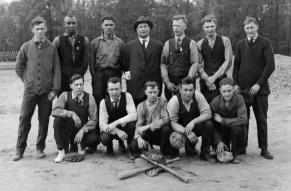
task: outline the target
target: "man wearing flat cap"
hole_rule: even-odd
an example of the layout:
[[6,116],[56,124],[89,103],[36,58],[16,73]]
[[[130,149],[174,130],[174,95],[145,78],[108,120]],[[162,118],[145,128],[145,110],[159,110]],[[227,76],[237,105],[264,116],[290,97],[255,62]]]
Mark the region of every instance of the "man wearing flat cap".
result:
[[198,51],[197,46],[195,41],[185,36],[185,31],[187,27],[187,19],[185,15],[175,15],[172,19],[173,23],[172,23],[174,35],[174,38],[168,40],[164,45],[162,54],[161,59],[161,73],[165,87],[165,91],[164,89],[165,96],[168,100],[175,94],[179,92],[179,85],[182,79],[188,76],[193,79],[197,76],[198,69],[199,65]]
[[150,38],[150,31],[153,27],[153,23],[147,18],[142,16],[134,23],[133,28],[136,32],[139,37],[129,42],[125,45],[123,57],[123,64],[125,67],[126,75],[128,80],[127,83],[127,90],[133,97],[136,107],[140,102],[145,101],[146,97],[143,90],[144,86],[147,81],[156,81],[158,84],[160,90],[162,86],[162,81],[160,67],[160,59],[162,51],[163,45],[158,41]]

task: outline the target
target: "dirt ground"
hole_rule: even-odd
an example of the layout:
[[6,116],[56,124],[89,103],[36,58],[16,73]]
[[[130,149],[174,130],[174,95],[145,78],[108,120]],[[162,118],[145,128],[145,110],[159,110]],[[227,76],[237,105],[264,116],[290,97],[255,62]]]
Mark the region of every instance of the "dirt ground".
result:
[[[14,152],[16,142],[20,107],[22,96],[23,86],[13,70],[9,69],[12,65],[0,63],[0,85],[1,89],[0,98],[0,173],[2,178],[0,178],[0,190],[3,191],[26,191],[43,190],[41,191],[60,190],[64,191],[69,190],[87,191],[92,190],[144,191],[153,190],[168,191],[219,190],[249,190],[253,191],[270,190],[274,190],[287,191],[291,190],[291,117],[291,91],[289,86],[291,73],[291,58],[282,56],[276,56],[277,67],[272,79],[272,88],[273,92],[270,96],[269,101],[268,123],[269,131],[269,149],[276,159],[272,160],[263,159],[259,154],[259,150],[257,146],[257,133],[253,115],[251,115],[249,138],[249,145],[247,151],[247,155],[239,156],[242,161],[239,165],[210,163],[200,161],[198,155],[193,158],[185,157],[183,152],[180,160],[174,164],[175,168],[182,173],[191,177],[191,183],[183,183],[168,173],[162,173],[155,177],[147,177],[144,173],[126,180],[117,180],[117,174],[129,169],[133,169],[135,165],[125,156],[117,153],[115,157],[108,157],[104,155],[104,147],[99,144],[97,153],[87,155],[84,161],[79,163],[72,163],[64,162],[57,164],[52,161],[57,155],[56,147],[53,136],[52,120],[51,118],[46,150],[47,157],[40,160],[35,158],[35,146],[37,131],[37,115],[34,115],[32,122],[32,128],[28,140],[28,146],[23,159],[17,162],[12,162],[11,157]],[[86,90],[91,93],[89,75],[86,75]]]

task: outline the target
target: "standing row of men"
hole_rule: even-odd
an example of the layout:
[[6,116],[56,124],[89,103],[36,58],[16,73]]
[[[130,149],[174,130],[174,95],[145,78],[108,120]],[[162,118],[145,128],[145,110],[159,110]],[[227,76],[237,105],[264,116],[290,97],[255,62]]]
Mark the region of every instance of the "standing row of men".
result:
[[[172,130],[183,134],[186,138],[186,152],[192,153],[193,147],[197,141],[197,136],[203,136],[201,158],[206,160],[211,143],[221,151],[225,145],[220,141],[220,137],[212,126],[210,104],[220,106],[229,112],[233,106],[232,102],[223,96],[223,92],[230,94],[231,100],[236,99],[233,92],[242,93],[246,102],[248,119],[250,115],[250,107],[253,107],[257,123],[259,144],[262,156],[269,159],[273,158],[267,148],[267,116],[269,88],[268,79],[274,70],[274,55],[270,41],[258,35],[258,24],[255,18],[248,17],[243,24],[247,37],[238,43],[234,65],[233,77],[234,83],[228,80],[221,82],[232,63],[232,50],[230,41],[227,37],[216,35],[217,20],[214,16],[208,15],[203,18],[202,25],[206,37],[197,43],[186,36],[187,20],[184,15],[177,15],[173,17],[173,30],[175,37],[167,41],[164,46],[159,42],[149,37],[154,23],[142,16],[134,23],[133,28],[137,32],[138,38],[124,45],[123,41],[115,35],[114,29],[117,21],[111,16],[103,17],[101,26],[104,32],[89,44],[89,39],[77,33],[77,18],[68,14],[64,20],[65,33],[55,38],[53,43],[49,42],[45,36],[47,30],[46,23],[41,17],[37,17],[30,22],[34,38],[23,45],[19,52],[16,63],[16,73],[23,80],[25,87],[21,111],[16,153],[13,160],[21,159],[25,150],[27,137],[31,127],[31,118],[37,103],[39,110],[39,132],[37,142],[37,157],[44,157],[45,142],[52,105],[51,101],[59,94],[58,100],[52,114],[56,117],[55,122],[55,136],[59,151],[58,162],[72,141],[72,150],[76,150],[75,143],[81,147],[77,150],[83,153],[86,144],[80,144],[84,134],[97,127],[86,140],[88,146],[94,149],[99,142],[99,131],[101,142],[107,146],[107,153],[112,153],[112,139],[116,137],[119,141],[120,149],[124,150],[124,140],[128,140],[130,150],[134,152],[146,146],[145,140],[157,141],[164,138],[152,134],[156,129],[162,129],[160,135],[169,134]],[[233,126],[230,118],[239,116],[218,110],[213,105],[214,121],[226,127]],[[162,112],[162,117],[156,120],[151,114],[156,112],[156,105],[165,107],[167,101],[150,95],[156,94],[160,95],[163,81],[165,85],[165,97],[169,101],[167,111]],[[83,91],[84,75],[88,66],[88,54],[90,72],[92,76],[92,86],[94,98]],[[128,93],[119,93],[121,89],[120,78],[123,72],[126,76]],[[62,124],[79,128],[72,135],[62,138],[66,131]],[[166,154],[178,153],[165,141],[161,149]],[[201,93],[195,90],[194,80],[200,75],[200,85]],[[247,145],[247,131],[242,144],[239,153],[244,153]],[[136,125],[132,122],[145,111],[145,121],[141,121],[140,116]],[[219,94],[219,89],[222,96],[221,103],[212,103]],[[249,126],[242,122],[239,126],[242,130]],[[59,118],[71,118],[65,122]],[[97,108],[99,108],[99,125],[97,114]],[[234,108],[236,114],[242,109]],[[167,121],[170,121],[171,128],[167,127]],[[134,112],[136,105],[140,113]],[[223,86],[229,87],[224,92]],[[237,145],[231,138],[232,144]],[[222,132],[220,127],[218,132]]]

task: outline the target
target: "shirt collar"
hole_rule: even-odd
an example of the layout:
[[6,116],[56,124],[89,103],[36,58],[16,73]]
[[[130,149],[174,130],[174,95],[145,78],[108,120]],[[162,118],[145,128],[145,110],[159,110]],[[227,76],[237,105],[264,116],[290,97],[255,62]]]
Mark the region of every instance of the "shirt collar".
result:
[[[100,36],[101,39],[105,40],[103,31]],[[113,35],[113,39],[116,39],[116,35],[114,33]]]
[[175,36],[175,37],[176,42],[179,37],[181,39],[181,41],[185,38],[185,34],[182,34],[182,35],[178,37],[178,36]]
[[207,36],[206,37],[208,41],[210,41],[208,40],[212,41],[216,40],[217,34],[216,32],[212,37],[213,38],[211,38]]
[[142,38],[138,37],[140,42],[141,42],[142,45],[144,40],[146,40],[146,43],[148,43],[150,39],[149,35],[147,38]]
[[63,35],[64,36],[68,36],[74,38],[76,38],[77,34],[78,34],[76,30],[76,33],[72,36],[70,36],[67,32],[66,30]]
[[151,104],[153,103],[150,103],[147,99],[146,102],[147,106],[153,106],[157,105],[157,104],[159,100],[159,96],[155,103]]
[[41,40],[37,39],[34,37],[33,38],[34,43],[41,42],[41,43],[45,43],[47,40],[45,36],[45,38]]
[[[258,34],[256,34],[255,37],[252,38],[252,40],[253,38],[255,42],[258,37]],[[247,36],[248,41],[250,41],[251,40],[251,37]]]
[[[81,94],[82,95],[77,97],[81,100],[83,98],[84,94],[84,92]],[[77,96],[73,94],[75,93],[72,92],[72,99],[74,100]]]
[[121,97],[121,94],[117,100],[113,100],[110,96],[110,101],[112,102],[116,101],[119,102]]

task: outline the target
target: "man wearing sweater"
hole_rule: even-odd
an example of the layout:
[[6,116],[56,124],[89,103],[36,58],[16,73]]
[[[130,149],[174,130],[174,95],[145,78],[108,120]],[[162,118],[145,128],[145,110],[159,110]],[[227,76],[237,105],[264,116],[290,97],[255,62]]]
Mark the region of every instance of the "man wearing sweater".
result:
[[19,51],[15,66],[16,73],[24,84],[24,91],[20,115],[16,152],[13,158],[13,161],[17,161],[21,159],[26,148],[28,135],[31,128],[31,121],[36,105],[38,106],[38,118],[39,122],[37,142],[36,146],[37,152],[37,158],[41,158],[45,157],[44,151],[45,147],[45,141],[47,136],[49,120],[52,108],[52,102],[60,89],[61,81],[60,65],[57,50],[53,44],[47,39],[45,35],[47,31],[46,21],[42,17],[38,16],[31,21],[31,29],[34,35],[31,40],[23,44]]
[[228,78],[224,78],[219,82],[220,90],[220,95],[213,99],[210,105],[213,113],[213,117],[215,124],[215,126],[222,140],[227,146],[231,151],[233,155],[233,159],[232,161],[235,165],[241,161],[235,157],[238,152],[239,144],[243,143],[244,134],[247,123],[247,111],[243,97],[235,92],[234,91],[233,80]]
[[[267,134],[267,121],[268,99],[268,95],[270,94],[270,90],[268,82],[268,79],[271,75],[275,69],[274,54],[272,46],[270,40],[258,35],[258,23],[256,19],[251,17],[247,17],[244,22],[244,29],[248,37],[238,42],[236,50],[236,54],[234,64],[233,77],[236,91],[241,93],[244,96],[247,107],[248,115],[248,119],[250,116],[250,107],[252,106],[256,120],[257,125],[258,137],[258,143],[261,150],[261,156],[267,159],[273,159],[273,156],[269,153],[268,149]],[[245,144],[245,148],[243,148],[242,153],[245,153],[245,149],[247,145],[247,135],[246,137]]]

